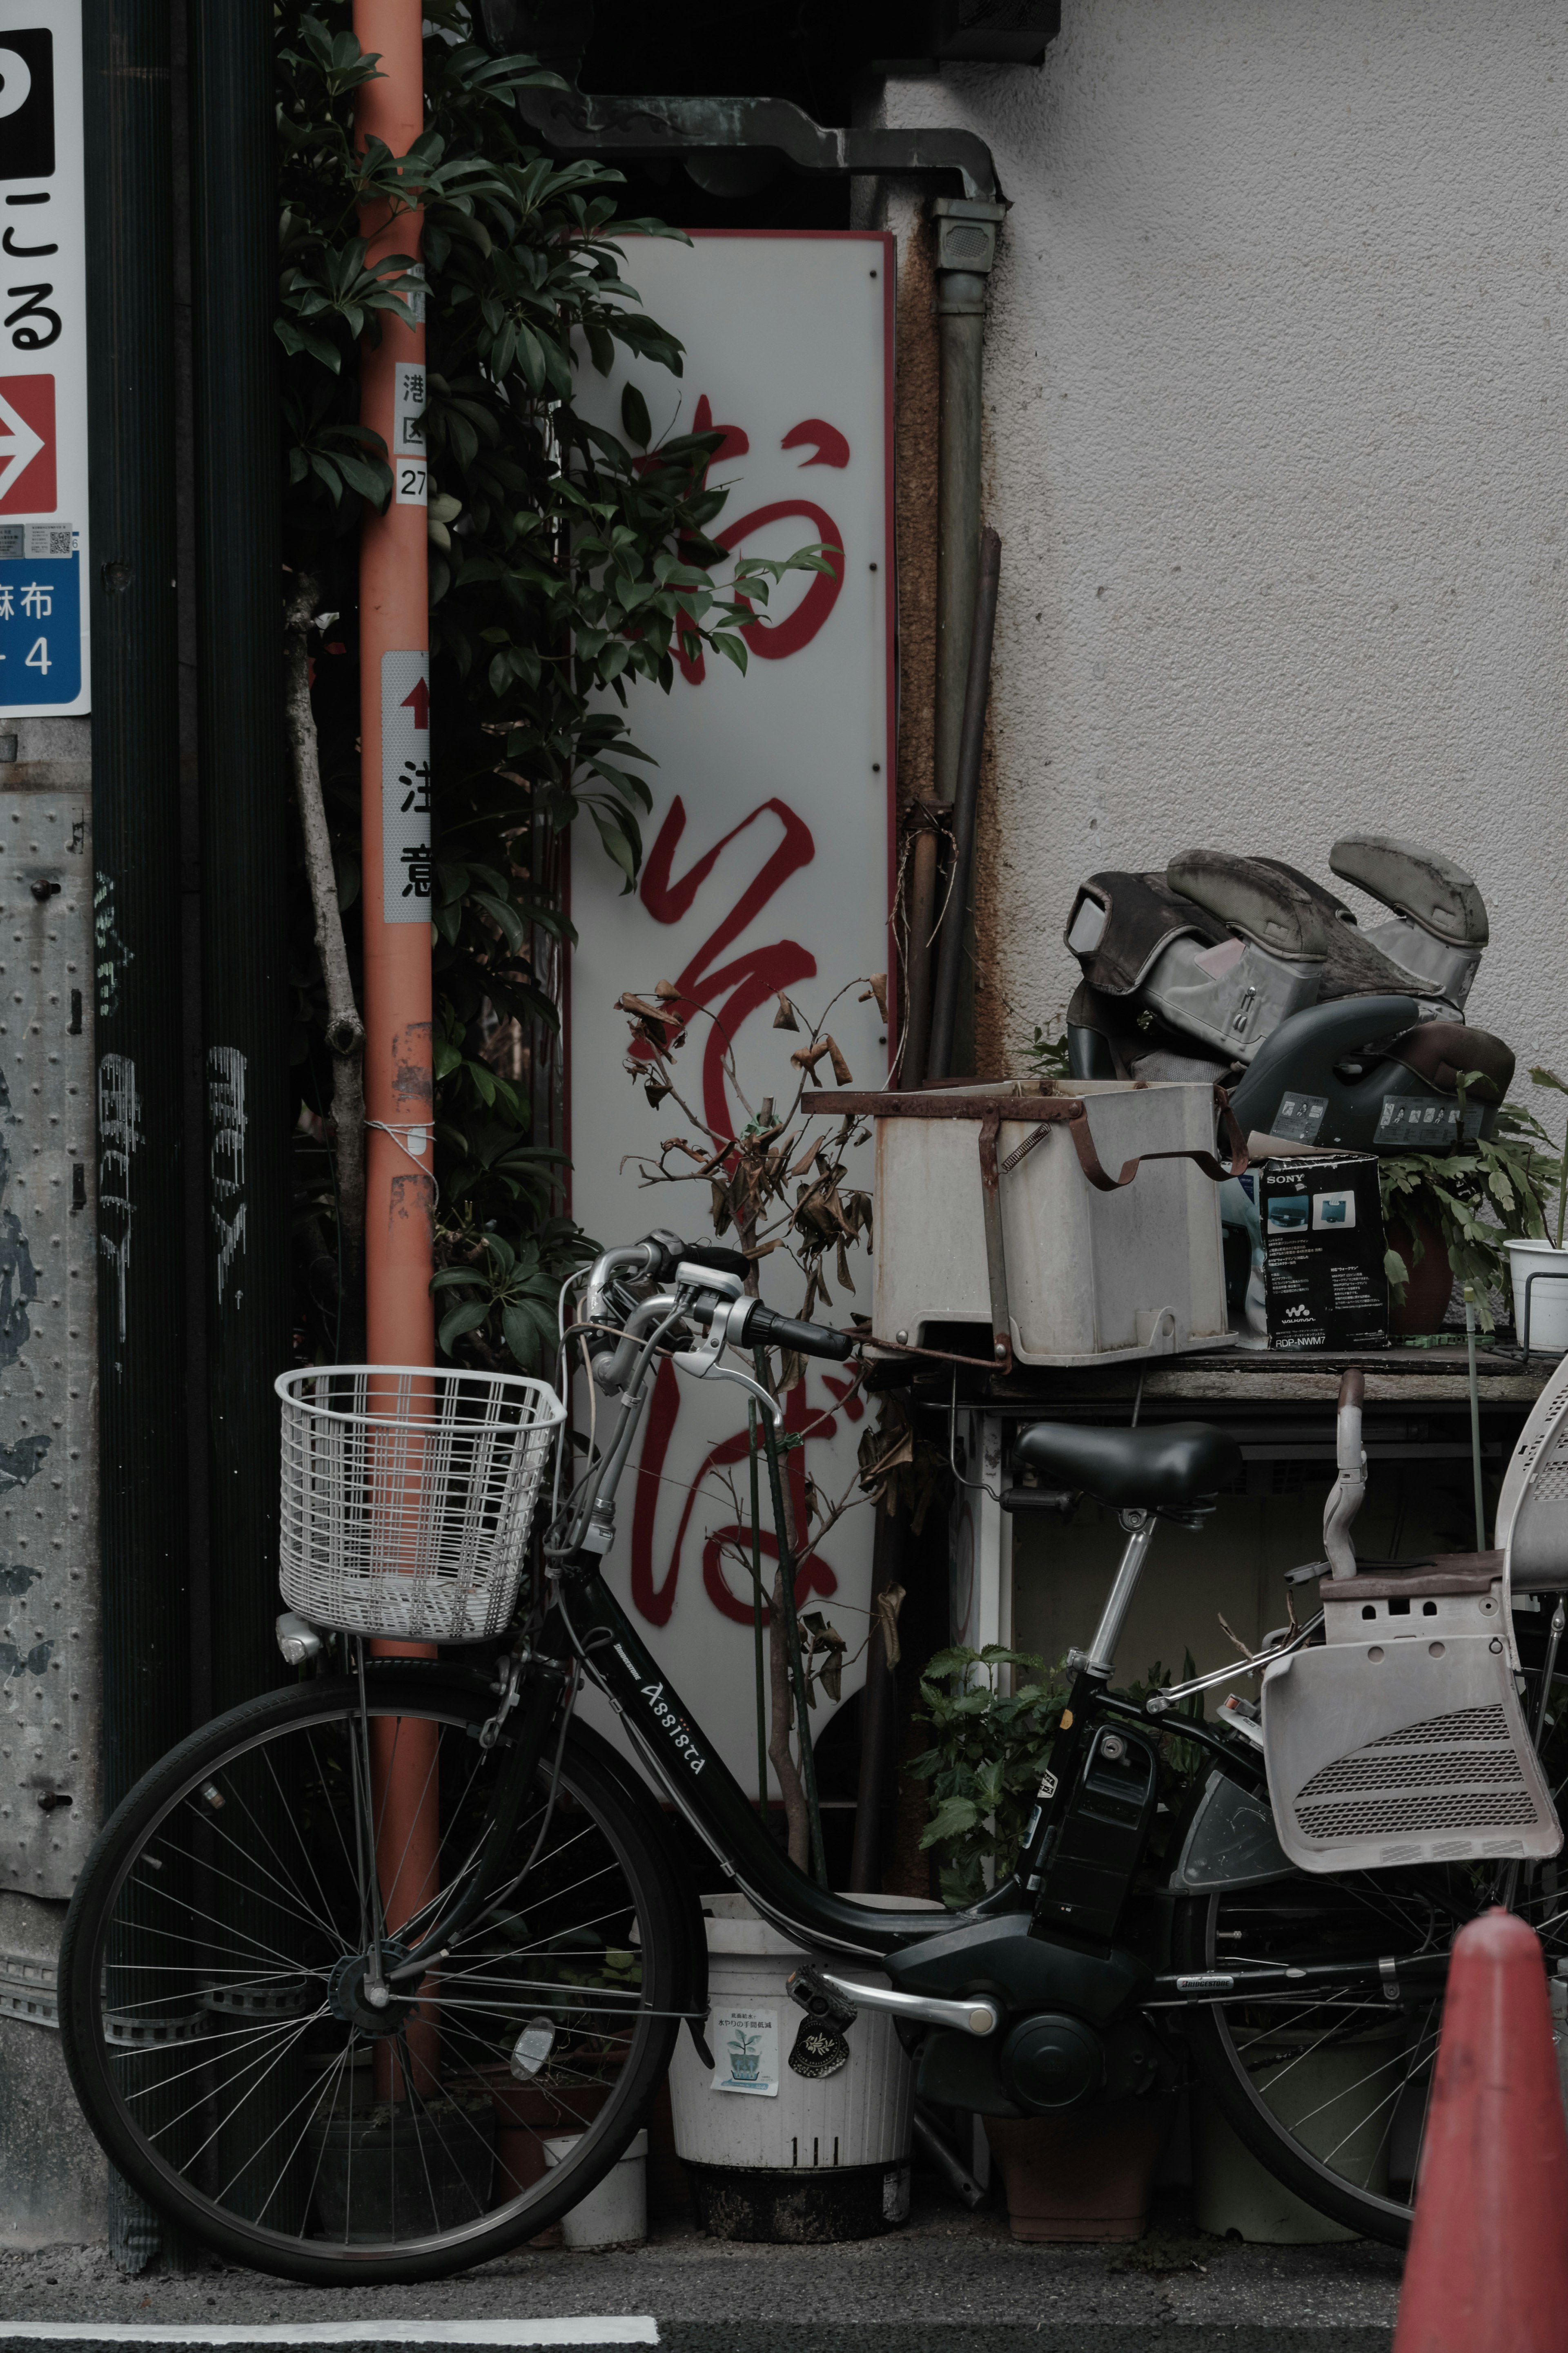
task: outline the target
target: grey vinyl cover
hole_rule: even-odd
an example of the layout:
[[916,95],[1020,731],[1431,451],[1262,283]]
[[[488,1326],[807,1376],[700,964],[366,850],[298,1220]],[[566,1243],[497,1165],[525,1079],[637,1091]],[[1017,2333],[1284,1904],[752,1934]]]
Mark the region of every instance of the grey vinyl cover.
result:
[[1345,837],[1335,842],[1330,852],[1330,867],[1337,874],[1449,945],[1480,947],[1489,941],[1489,924],[1485,904],[1475,881],[1455,862],[1418,844],[1390,837],[1371,835]]

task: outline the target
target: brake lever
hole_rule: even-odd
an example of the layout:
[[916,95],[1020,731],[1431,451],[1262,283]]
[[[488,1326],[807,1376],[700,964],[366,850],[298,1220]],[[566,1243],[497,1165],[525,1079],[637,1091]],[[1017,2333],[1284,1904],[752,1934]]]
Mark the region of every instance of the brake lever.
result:
[[696,1378],[716,1378],[740,1387],[769,1413],[776,1429],[783,1426],[783,1409],[767,1389],[752,1377],[719,1361],[726,1343],[731,1317],[748,1309],[754,1303],[748,1296],[717,1306],[710,1323],[706,1338],[694,1348],[672,1353],[671,1362]]
[[[752,1377],[735,1368],[710,1360],[695,1373],[698,1378],[710,1377],[738,1385],[769,1412],[776,1430],[782,1427],[784,1419],[783,1409],[768,1391]],[[678,1365],[689,1365],[688,1359],[679,1356],[674,1359]]]

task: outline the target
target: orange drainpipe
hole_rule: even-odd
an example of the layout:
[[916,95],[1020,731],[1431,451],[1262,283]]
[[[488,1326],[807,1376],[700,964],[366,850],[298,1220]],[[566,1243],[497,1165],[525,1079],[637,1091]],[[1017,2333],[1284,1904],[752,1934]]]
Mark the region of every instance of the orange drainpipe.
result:
[[[370,1363],[416,1366],[434,1363],[432,1118],[431,830],[426,482],[417,417],[424,402],[424,316],[405,326],[381,314],[380,340],[363,346],[361,420],[384,440],[395,475],[394,496],[384,514],[363,514],[360,571],[364,1071],[368,1132],[366,1220],[367,1354]],[[437,1886],[436,1727],[410,1725],[384,1724],[373,1751],[378,1815],[377,1867],[392,1933]],[[406,153],[424,128],[421,0],[353,0],[353,28],[363,51],[379,55],[380,73],[356,94],[356,144],[378,138],[396,156]],[[369,263],[392,253],[419,258],[422,214],[377,203],[360,212]],[[376,2043],[378,2095],[401,2095],[387,2043]],[[383,1642],[372,1647],[380,1655],[433,1656],[428,1645]],[[435,2029],[410,2037],[417,2055],[436,2066]]]

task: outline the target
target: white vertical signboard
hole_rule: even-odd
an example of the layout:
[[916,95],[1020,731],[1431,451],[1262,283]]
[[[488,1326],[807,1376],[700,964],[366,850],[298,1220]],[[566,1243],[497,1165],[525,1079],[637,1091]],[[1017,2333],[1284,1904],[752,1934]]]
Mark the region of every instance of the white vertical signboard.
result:
[[[626,1070],[629,1031],[616,997],[668,981],[693,1012],[677,1066],[703,1124],[688,1140],[703,1148],[746,1124],[722,1065],[726,1039],[745,1096],[787,1103],[800,1076],[788,1059],[803,1039],[772,1026],[778,991],[815,1017],[847,985],[889,969],[892,787],[890,404],[892,315],[889,241],[879,234],[720,234],[628,244],[625,270],[648,311],[685,345],[685,377],[624,360],[607,383],[583,365],[578,396],[584,413],[620,433],[620,393],[629,375],[646,396],[657,440],[703,428],[723,433],[709,480],[730,493],[712,532],[731,553],[782,558],[813,544],[835,550],[831,575],[789,574],[746,634],[751,659],[744,678],[722,657],[682,662],[669,697],[643,681],[628,692],[632,737],[655,758],[640,883],[630,896],[586,824],[572,845],[571,913],[580,936],[570,975],[567,1078],[573,1213],[597,1241],[632,1240],[656,1225],[710,1240],[708,1185],[642,1187],[627,1155],[658,1158],[663,1138],[689,1128],[672,1101],[655,1107]],[[636,1478],[623,1482],[610,1577],[640,1631],[745,1786],[755,1788],[756,1750],[750,1583],[734,1556],[747,1487],[745,1403],[738,1389],[683,1380],[666,1366],[648,1411]],[[847,1366],[813,1362],[786,1414],[805,1442],[787,1458],[800,1511],[806,1480],[835,1498],[852,1486],[867,1414]],[[799,1606],[823,1610],[856,1654],[866,1641],[872,1544],[871,1513],[860,1504],[800,1564]],[[829,1023],[859,1087],[886,1082],[889,1037],[876,1004],[852,987]],[[805,1282],[783,1248],[762,1262],[763,1296],[781,1313],[800,1313]],[[870,1263],[858,1249],[854,1294],[845,1296],[829,1253],[830,1322],[870,1309]],[[870,1146],[850,1182],[870,1190]],[[844,1678],[846,1702],[864,1678],[859,1660]],[[833,1709],[824,1699],[812,1717],[819,1739]]]
[[426,651],[390,650],[382,656],[383,920],[388,923],[428,923],[432,906],[433,856],[429,716],[429,658]]
[[87,649],[88,473],[86,314],[80,0],[0,0],[0,715],[81,713],[89,707]]

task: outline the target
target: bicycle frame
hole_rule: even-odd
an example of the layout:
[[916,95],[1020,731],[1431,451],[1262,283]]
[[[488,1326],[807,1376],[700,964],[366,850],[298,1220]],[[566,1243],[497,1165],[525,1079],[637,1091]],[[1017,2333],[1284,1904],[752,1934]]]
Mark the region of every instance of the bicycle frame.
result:
[[[902,1912],[865,1905],[821,1888],[780,1854],[752,1802],[707,1739],[699,1721],[645,1645],[601,1573],[614,1534],[615,1499],[663,1346],[689,1377],[733,1379],[777,1418],[778,1407],[752,1380],[720,1363],[730,1319],[745,1312],[738,1279],[687,1261],[676,1238],[656,1234],[642,1243],[604,1253],[588,1274],[582,1324],[590,1378],[620,1401],[593,1471],[557,1523],[557,1543],[549,1553],[557,1594],[534,1640],[534,1659],[559,1668],[574,1656],[607,1699],[655,1781],[763,1917],[809,1947],[873,1960],[979,1921],[1008,1920],[1013,1934],[1053,1940],[1057,1925],[1037,1917],[1044,1864],[1073,1796],[1090,1738],[1116,1703],[1105,1704],[1111,1654],[1155,1527],[1154,1514],[1127,1514],[1127,1546],[1088,1654],[1074,1654],[1075,1680],[1018,1871],[966,1912]],[[1209,1733],[1204,1742],[1227,1768],[1256,1780],[1252,1760],[1233,1758],[1220,1737]],[[519,1736],[534,1758],[547,1736],[542,1726]],[[678,1346],[675,1335],[694,1325],[708,1335],[695,1346]],[[640,1298],[624,1287],[623,1278],[654,1283]],[[533,1705],[553,1708],[553,1695],[539,1694]]]
[[[807,1948],[883,1964],[940,1936],[944,1956],[969,1936],[984,1937],[993,1968],[998,1934],[1007,1939],[1015,1962],[1000,1965],[1000,1981],[1032,1978],[1048,1948],[1083,1957],[1080,1939],[1062,1934],[1061,1905],[1047,1916],[1050,1861],[1106,1724],[1156,1731],[1146,1715],[1108,1691],[1115,1645],[1157,1523],[1153,1512],[1123,1513],[1127,1543],[1089,1651],[1069,1654],[1074,1677],[1016,1871],[976,1905],[961,1913],[873,1908],[818,1886],[779,1852],[758,1812],[639,1635],[602,1574],[614,1536],[614,1491],[626,1465],[662,1345],[689,1374],[733,1378],[777,1416],[777,1405],[750,1379],[719,1366],[727,1319],[743,1309],[738,1280],[679,1263],[671,1288],[633,1300],[615,1279],[667,1273],[671,1237],[651,1237],[648,1243],[605,1254],[592,1271],[583,1331],[600,1335],[597,1380],[621,1400],[591,1472],[558,1519],[547,1556],[555,1592],[531,1636],[513,1730],[516,1763],[497,1799],[498,1816],[514,1820],[557,1724],[565,1679],[574,1661],[605,1695],[648,1774],[764,1919]],[[1181,1733],[1208,1752],[1218,1767],[1253,1789],[1266,1786],[1260,1759],[1231,1733],[1184,1720]],[[1144,1978],[1143,1999],[1163,2006],[1215,2000],[1217,1983],[1155,1975],[1106,1941],[1106,1967]],[[500,1868],[501,1836],[458,1905],[466,1917],[480,1907]],[[1130,1884],[1142,1849],[1131,1856],[1124,1841],[1110,1869]],[[456,1921],[452,1915],[403,1966],[432,1954]],[[694,1321],[710,1337],[683,1347],[676,1335]]]

